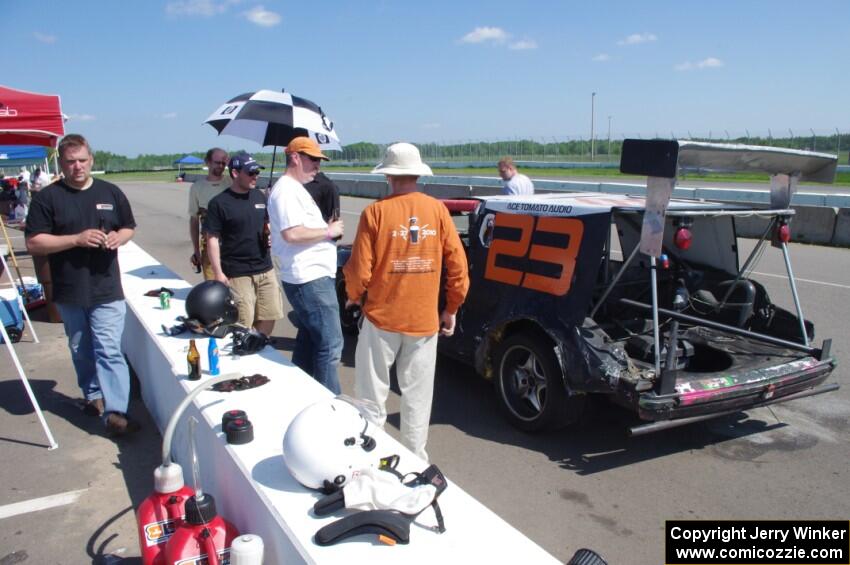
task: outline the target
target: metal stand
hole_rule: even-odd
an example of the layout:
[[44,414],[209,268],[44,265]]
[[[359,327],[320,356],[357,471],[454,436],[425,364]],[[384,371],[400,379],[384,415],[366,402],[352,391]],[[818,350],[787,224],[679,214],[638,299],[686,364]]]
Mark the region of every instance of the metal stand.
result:
[[654,352],[655,371],[657,379],[661,377],[660,360],[660,341],[658,315],[657,277],[657,266],[656,257],[652,256],[650,258],[651,288],[652,294],[652,316],[653,320]]
[[781,247],[783,254],[789,281],[801,331],[803,341],[804,345],[809,346],[809,342],[805,326],[805,323],[793,273],[792,270],[789,252],[786,242],[782,242]]

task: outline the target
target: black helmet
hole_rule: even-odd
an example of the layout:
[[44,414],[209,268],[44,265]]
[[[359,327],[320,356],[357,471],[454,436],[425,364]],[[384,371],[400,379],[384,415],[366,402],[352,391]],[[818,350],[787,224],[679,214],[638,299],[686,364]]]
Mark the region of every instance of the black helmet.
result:
[[190,326],[194,329],[215,337],[224,337],[229,331],[231,326],[238,321],[238,311],[229,287],[219,281],[209,280],[198,284],[190,291],[186,300],[186,311]]

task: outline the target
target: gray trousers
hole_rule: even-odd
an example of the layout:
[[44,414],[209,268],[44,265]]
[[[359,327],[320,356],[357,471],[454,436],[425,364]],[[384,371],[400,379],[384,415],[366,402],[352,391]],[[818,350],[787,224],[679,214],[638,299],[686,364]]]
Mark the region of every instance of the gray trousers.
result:
[[424,461],[429,461],[425,450],[431,413],[438,335],[426,336],[411,336],[379,329],[364,316],[358,339],[355,356],[355,397],[374,401],[379,409],[378,425],[383,426],[386,420],[386,402],[390,389],[390,369],[394,362],[401,393],[401,443]]

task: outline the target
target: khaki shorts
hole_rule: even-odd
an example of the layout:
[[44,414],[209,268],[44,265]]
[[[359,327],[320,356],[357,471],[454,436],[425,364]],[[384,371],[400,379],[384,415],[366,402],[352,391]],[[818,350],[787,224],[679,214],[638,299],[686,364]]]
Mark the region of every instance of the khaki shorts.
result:
[[274,321],[284,317],[281,290],[274,268],[268,271],[260,274],[236,277],[229,279],[230,284],[239,313],[239,323],[247,327],[252,327],[256,321]]

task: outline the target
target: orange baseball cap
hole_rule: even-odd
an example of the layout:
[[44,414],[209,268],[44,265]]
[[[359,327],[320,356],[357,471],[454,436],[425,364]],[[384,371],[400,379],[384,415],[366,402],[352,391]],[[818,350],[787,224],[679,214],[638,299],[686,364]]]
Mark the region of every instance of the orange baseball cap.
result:
[[308,137],[296,137],[290,141],[285,150],[285,154],[299,153],[303,153],[312,157],[326,160],[330,159],[322,153],[320,147],[315,141]]

